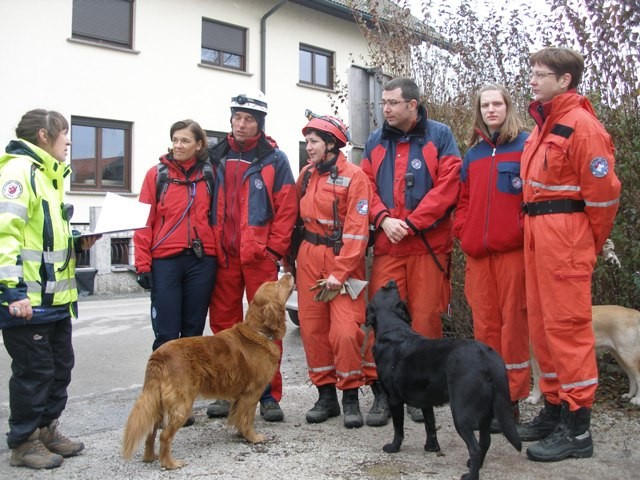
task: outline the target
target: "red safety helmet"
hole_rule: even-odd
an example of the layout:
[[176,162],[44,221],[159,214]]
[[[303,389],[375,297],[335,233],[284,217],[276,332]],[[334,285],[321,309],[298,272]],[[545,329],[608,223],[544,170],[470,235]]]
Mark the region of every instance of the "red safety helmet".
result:
[[302,133],[305,137],[309,132],[309,130],[318,130],[332,135],[336,139],[338,148],[342,148],[348,143],[349,139],[347,128],[341,120],[336,117],[328,116],[314,116],[302,130]]

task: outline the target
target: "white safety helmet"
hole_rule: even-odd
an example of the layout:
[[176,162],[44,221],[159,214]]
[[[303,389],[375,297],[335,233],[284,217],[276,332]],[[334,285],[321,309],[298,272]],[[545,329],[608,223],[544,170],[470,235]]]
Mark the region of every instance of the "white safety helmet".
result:
[[262,91],[258,90],[250,90],[245,93],[241,93],[231,98],[230,109],[239,108],[245,110],[251,110],[261,112],[266,115],[268,112],[268,106],[266,97]]

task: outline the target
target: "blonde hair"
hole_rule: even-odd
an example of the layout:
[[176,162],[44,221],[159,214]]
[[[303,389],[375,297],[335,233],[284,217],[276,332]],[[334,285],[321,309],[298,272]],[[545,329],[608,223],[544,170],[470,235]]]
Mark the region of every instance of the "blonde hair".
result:
[[490,140],[491,134],[482,117],[481,108],[481,94],[488,91],[498,91],[502,96],[506,106],[506,113],[505,120],[500,129],[499,136],[497,140],[497,145],[512,142],[524,128],[523,123],[520,117],[514,107],[512,99],[505,87],[499,84],[487,84],[481,88],[475,96],[474,107],[474,117],[473,128],[470,136],[466,143],[471,147],[478,143],[481,139],[481,134]]

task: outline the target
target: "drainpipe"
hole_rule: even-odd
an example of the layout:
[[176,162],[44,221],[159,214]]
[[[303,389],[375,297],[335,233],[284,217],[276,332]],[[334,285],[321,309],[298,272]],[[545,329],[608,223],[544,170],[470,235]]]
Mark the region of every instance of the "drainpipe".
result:
[[283,6],[289,0],[282,0],[268,11],[261,19],[261,59],[260,57],[261,65],[261,72],[260,87],[262,92],[266,94],[266,19],[270,16]]

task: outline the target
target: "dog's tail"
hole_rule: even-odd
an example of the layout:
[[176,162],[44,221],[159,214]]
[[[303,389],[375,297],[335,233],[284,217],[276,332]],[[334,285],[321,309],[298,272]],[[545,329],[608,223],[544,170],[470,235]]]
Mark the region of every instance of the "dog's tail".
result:
[[131,458],[142,440],[153,432],[156,425],[160,423],[162,419],[161,398],[161,381],[163,374],[162,364],[151,357],[147,365],[143,389],[128,417],[124,432],[123,439],[122,456],[127,460]]
[[493,404],[494,416],[497,420],[501,428],[502,433],[513,446],[520,452],[522,448],[522,445],[513,416],[513,408],[510,401],[510,397],[508,380],[504,363],[496,353],[497,361],[493,361],[493,359],[489,362],[491,374],[491,379],[495,387],[494,391]]

